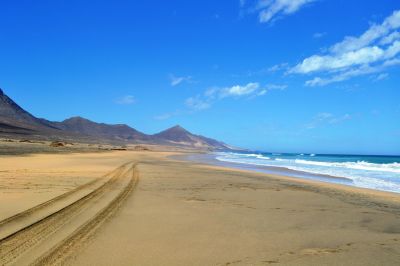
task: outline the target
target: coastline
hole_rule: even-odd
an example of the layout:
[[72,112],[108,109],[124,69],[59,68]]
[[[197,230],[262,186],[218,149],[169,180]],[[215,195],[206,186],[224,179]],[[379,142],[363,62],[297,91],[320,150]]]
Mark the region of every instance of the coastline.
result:
[[[73,254],[64,261],[66,265],[223,265],[231,264],[246,265],[265,265],[276,263],[287,265],[336,265],[340,264],[363,265],[397,265],[398,261],[400,234],[400,196],[395,193],[377,191],[274,174],[269,174],[190,161],[179,159],[188,153],[157,151],[116,151],[105,153],[64,154],[21,156],[2,158],[5,168],[0,174],[0,193],[2,197],[2,213],[12,214],[18,197],[20,211],[33,205],[32,198],[36,199],[35,204],[51,198],[102,175],[120,165],[129,162],[136,164],[139,177],[138,185],[118,211],[87,241],[79,242],[78,247],[70,244]],[[11,177],[19,182],[9,183]],[[47,250],[38,250],[38,254]]]
[[[202,153],[200,154],[182,155],[181,159],[182,158],[191,161],[220,166],[224,166],[230,168],[240,169],[254,171],[267,174],[280,175],[299,178],[315,180],[328,182],[333,179],[340,181],[344,184],[347,184],[352,181],[349,178],[329,175],[319,174],[315,174],[303,171],[288,169],[290,168],[271,166],[253,165],[249,164],[232,162],[216,160],[216,156],[212,153]],[[178,156],[176,158],[180,159]]]
[[[345,177],[340,177],[328,175],[316,174],[294,170],[282,167],[264,166],[240,164],[240,163],[223,162],[215,159],[211,160],[197,160],[198,156],[208,155],[210,153],[193,153],[189,154],[170,155],[168,158],[183,162],[189,162],[207,167],[218,169],[225,169],[231,171],[235,171],[247,174],[254,174],[266,177],[271,177],[301,184],[307,184],[318,187],[330,188],[352,192],[371,195],[376,195],[380,197],[395,199],[400,201],[400,193],[356,186],[348,184],[349,179]],[[187,159],[191,156],[197,157],[195,159]],[[339,181],[343,182],[332,182],[332,180]]]
[[390,192],[391,193],[399,194],[400,192],[357,185],[351,178],[341,176],[337,176],[325,174],[320,174],[287,168],[286,167],[272,166],[234,162],[218,160],[216,153],[208,153],[204,154],[194,154],[188,155],[176,156],[177,159],[181,159],[195,162],[208,164],[242,170],[245,170],[262,173],[273,175],[285,176],[294,178],[298,179],[309,180],[313,180],[319,182],[334,184],[338,184],[351,187],[358,188],[366,189],[374,191]]

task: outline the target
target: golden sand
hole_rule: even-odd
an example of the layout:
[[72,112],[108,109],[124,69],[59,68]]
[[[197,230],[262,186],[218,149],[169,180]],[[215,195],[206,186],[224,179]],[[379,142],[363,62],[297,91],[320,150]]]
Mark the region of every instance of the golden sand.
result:
[[[62,262],[71,265],[266,265],[278,263],[282,265],[398,265],[400,260],[400,195],[303,180],[173,160],[170,152],[122,151],[96,154],[72,154],[17,156],[1,158],[0,187],[0,221],[81,186],[100,177],[98,187],[105,183],[114,175],[115,183],[96,195],[97,201],[91,198],[65,211],[71,221],[64,225],[56,215],[51,216],[54,221],[45,221],[55,228],[51,233],[40,235],[40,229],[32,230],[30,237],[39,241],[28,248],[20,248],[20,265],[36,262],[51,264]],[[38,213],[33,209],[30,220],[26,217],[19,218],[19,224],[29,223]],[[51,204],[40,211],[51,215],[56,207]],[[69,196],[71,202],[81,197],[74,194]],[[97,215],[104,209],[109,210],[104,217]],[[138,181],[133,189],[128,186],[132,180]],[[122,200],[115,201],[119,195],[125,196]],[[65,199],[57,203],[68,205]]]

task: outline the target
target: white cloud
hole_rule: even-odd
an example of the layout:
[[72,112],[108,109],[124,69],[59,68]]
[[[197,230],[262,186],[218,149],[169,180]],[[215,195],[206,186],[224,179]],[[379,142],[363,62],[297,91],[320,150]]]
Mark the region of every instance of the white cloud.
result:
[[331,124],[336,124],[352,119],[352,116],[348,114],[344,114],[344,115],[338,117],[334,117],[328,121]]
[[181,115],[183,111],[177,110],[176,111],[168,113],[161,114],[154,117],[154,119],[159,120],[166,120],[175,116]]
[[210,108],[212,104],[223,99],[228,98],[232,98],[237,99],[245,97],[248,98],[252,98],[265,95],[268,91],[273,90],[283,90],[288,86],[284,85],[268,84],[270,85],[262,86],[257,82],[253,82],[245,85],[236,85],[229,87],[220,88],[216,87],[207,90],[202,94],[186,99],[185,105],[191,109],[198,110],[202,110]]
[[263,89],[257,93],[257,96],[262,96],[266,94],[267,93],[267,89]]
[[273,66],[268,68],[267,71],[270,72],[276,72],[282,70],[286,70],[288,68],[289,64],[287,63],[280,63],[282,64],[277,64]]
[[345,114],[340,116],[336,116],[332,113],[322,112],[323,113],[318,113],[311,121],[311,122],[305,125],[307,129],[313,129],[318,127],[322,125],[332,124],[336,124],[352,119],[352,116],[349,114]]
[[199,95],[197,96],[188,98],[185,102],[185,105],[191,109],[198,110],[204,110],[209,108],[210,106],[211,108],[211,103],[209,98],[203,98]]
[[228,97],[238,97],[252,94],[256,91],[259,90],[260,86],[259,83],[247,83],[249,84],[243,86],[239,85],[237,85],[230,87],[224,88],[221,90],[220,91],[220,96],[221,98]]
[[377,77],[376,75],[375,81],[379,81],[387,79],[389,76],[389,74],[387,73],[383,73],[379,74]]
[[285,90],[287,87],[287,85],[270,84],[269,84],[266,86],[267,90]]
[[216,99],[221,99],[229,97],[235,98],[248,97],[255,97],[265,95],[268,91],[273,90],[283,90],[287,88],[287,85],[269,84],[265,86],[261,86],[258,82],[253,82],[245,85],[237,85],[229,87],[221,88],[216,88],[206,91],[204,95],[209,98]]
[[190,82],[192,78],[191,76],[187,76],[177,77],[171,74],[169,77],[170,81],[170,85],[172,86],[176,86],[184,82]]
[[344,81],[353,77],[375,73],[384,71],[388,67],[398,65],[400,60],[400,35],[397,30],[400,26],[400,11],[394,11],[391,15],[386,18],[380,25],[374,24],[368,30],[358,37],[346,36],[344,40],[331,46],[326,54],[310,56],[289,70],[289,73],[302,74],[310,74],[321,73],[322,77],[318,76],[305,82],[307,86],[321,86],[336,82]]
[[387,36],[383,37],[380,42],[381,45],[386,45],[391,43],[395,41],[395,40],[399,40],[400,38],[400,33],[397,31],[392,33]]
[[318,77],[316,77],[310,80],[306,81],[305,85],[310,86],[324,86],[333,83],[344,81],[354,77],[371,74],[376,73],[380,71],[380,68],[375,67],[371,67],[367,65],[364,65],[357,68],[353,68],[335,75],[324,78]]
[[265,23],[269,22],[273,20],[278,16],[284,16],[292,14],[296,12],[306,5],[317,0],[259,0],[255,9],[259,11],[259,20],[261,23]]
[[341,53],[356,50],[371,44],[377,40],[387,36],[394,30],[400,27],[400,10],[398,10],[393,12],[390,16],[385,19],[380,25],[374,24],[365,32],[361,35],[357,37],[351,36],[347,36],[343,41],[336,44],[332,46],[330,50],[334,53]]
[[314,39],[317,39],[325,37],[327,34],[326,32],[316,32],[318,33],[314,33],[313,36]]
[[338,55],[328,55],[324,56],[314,55],[308,58],[304,59],[302,63],[298,64],[298,65],[290,71],[293,73],[300,73],[304,74],[321,71],[334,70],[341,69],[345,69],[352,66],[369,64],[385,58],[391,53],[388,48],[386,51],[376,46],[371,47],[365,47],[355,51],[346,52],[346,53]]
[[125,95],[127,96],[124,96],[120,98],[115,101],[118,104],[123,105],[127,105],[134,104],[136,101],[134,97],[135,96],[129,95]]
[[393,60],[388,60],[384,62],[380,65],[374,66],[366,65],[362,65],[358,67],[349,68],[345,71],[341,71],[332,75],[323,78],[319,77],[316,77],[310,80],[306,81],[306,86],[324,86],[333,83],[344,81],[350,79],[354,77],[369,75],[379,73],[383,71],[389,67],[400,65],[400,59],[391,59]]
[[263,68],[255,71],[251,70],[247,71],[245,74],[241,74],[231,75],[234,77],[245,77],[249,78],[251,77],[268,75],[273,74],[280,71],[285,72],[290,68],[290,65],[287,63],[280,63],[282,64],[277,64],[272,66]]

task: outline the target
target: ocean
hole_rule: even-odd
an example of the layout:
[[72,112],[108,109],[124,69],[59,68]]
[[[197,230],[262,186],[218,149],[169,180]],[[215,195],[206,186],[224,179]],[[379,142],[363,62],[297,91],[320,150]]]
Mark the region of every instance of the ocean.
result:
[[[314,154],[271,153],[259,152],[219,152],[214,154],[216,160],[244,165],[248,168],[252,166],[263,166],[272,169],[290,169],[290,176],[298,176],[304,178],[317,179],[328,182],[344,184],[353,186],[378,190],[400,193],[400,156],[353,155]],[[296,171],[301,174],[296,175]]]

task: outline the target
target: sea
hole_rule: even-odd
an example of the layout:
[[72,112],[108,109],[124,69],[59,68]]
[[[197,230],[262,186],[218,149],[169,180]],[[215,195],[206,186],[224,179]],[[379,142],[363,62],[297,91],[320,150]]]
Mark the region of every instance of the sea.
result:
[[[317,179],[325,182],[338,183],[352,186],[392,192],[400,193],[400,156],[359,155],[320,154],[286,153],[251,152],[218,152],[213,154],[214,159],[220,162],[230,163],[246,169],[253,168],[267,172],[274,172],[302,178]],[[288,170],[285,174],[285,169]]]

